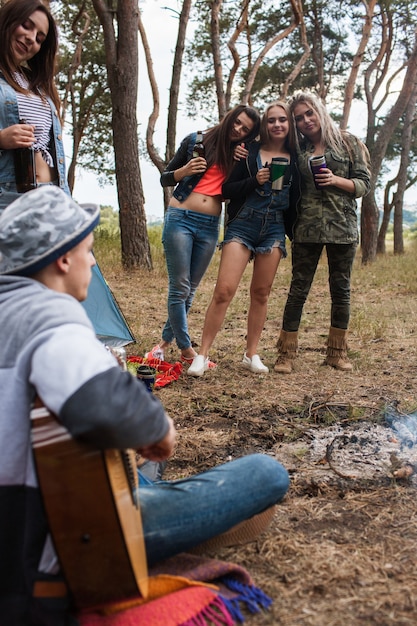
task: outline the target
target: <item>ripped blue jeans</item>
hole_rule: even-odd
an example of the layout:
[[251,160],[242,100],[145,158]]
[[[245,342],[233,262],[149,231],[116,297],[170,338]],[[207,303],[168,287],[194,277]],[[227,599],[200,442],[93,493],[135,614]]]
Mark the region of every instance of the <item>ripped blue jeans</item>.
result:
[[221,465],[195,476],[175,481],[164,481],[140,485],[139,490],[139,497],[147,556],[149,565],[184,551],[228,530],[235,525],[261,512],[282,500],[289,487],[289,477],[285,468],[272,457],[262,454],[252,454]]

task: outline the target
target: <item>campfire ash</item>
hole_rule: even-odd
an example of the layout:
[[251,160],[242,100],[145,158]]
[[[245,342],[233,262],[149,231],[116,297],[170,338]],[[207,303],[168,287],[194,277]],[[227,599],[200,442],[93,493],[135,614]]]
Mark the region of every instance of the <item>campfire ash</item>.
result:
[[417,414],[403,415],[391,408],[385,412],[386,424],[377,424],[364,421],[344,424],[339,423],[327,428],[310,428],[295,442],[277,447],[276,456],[291,470],[311,473],[312,477],[329,480],[332,474],[345,479],[358,480],[370,480],[393,479],[417,483]]

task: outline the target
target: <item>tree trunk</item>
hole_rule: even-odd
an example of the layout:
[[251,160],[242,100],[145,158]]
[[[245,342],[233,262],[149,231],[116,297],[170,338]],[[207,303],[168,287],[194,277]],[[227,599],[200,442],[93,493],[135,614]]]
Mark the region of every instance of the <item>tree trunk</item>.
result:
[[[139,160],[136,111],[138,83],[138,7],[137,0],[117,0],[115,12],[104,0],[91,0],[103,27],[107,71],[112,103],[112,125],[115,160],[115,168],[118,196],[122,251],[122,263],[127,269],[137,266],[153,269],[148,238]],[[116,38],[115,27],[117,21],[118,36]]]
[[236,43],[240,35],[248,26],[248,9],[250,0],[244,0],[241,3],[242,8],[240,16],[234,31],[229,39],[228,44],[227,44],[233,59],[233,63],[229,73],[226,89],[226,108],[229,109],[232,97],[233,84],[240,65],[240,55],[236,47]]
[[[372,138],[368,146],[370,153],[372,167],[371,178],[371,191],[363,198],[361,216],[361,231],[362,263],[367,264],[375,259],[377,249],[378,213],[375,196],[376,183],[388,145],[400,118],[406,109],[412,96],[417,78],[417,35],[416,35],[413,48],[409,57],[403,83],[395,103],[385,117],[384,123],[379,127],[376,139],[374,140],[375,128],[368,127],[368,137]],[[367,87],[368,109],[373,113],[371,103],[375,97],[375,87],[371,90],[368,83]],[[378,77],[378,84],[381,79]]]
[[75,183],[75,173],[76,169],[78,152],[82,137],[82,133],[79,129],[76,117],[76,106],[72,106],[73,120],[72,119],[73,124],[72,137],[73,138],[72,155],[70,163],[68,167],[67,174],[67,181],[72,195]]
[[182,9],[180,15],[178,32],[173,63],[172,75],[171,79],[167,127],[166,158],[166,164],[170,161],[174,155],[176,150],[176,131],[180,85],[182,70],[186,34],[191,7],[191,0],[183,0]]
[[363,0],[363,4],[366,10],[366,14],[362,31],[362,36],[352,62],[352,68],[347,81],[346,80],[344,103],[343,113],[340,123],[340,128],[344,130],[346,129],[348,124],[353,97],[360,66],[366,49],[368,44],[372,27],[372,22],[374,10],[377,0],[370,0],[370,2]]
[[361,214],[361,240],[362,264],[366,264],[374,260],[376,254],[379,213],[375,195],[375,183],[371,181],[371,191],[362,199]]
[[377,254],[385,254],[386,250],[385,241],[390,219],[393,204],[393,200],[390,200],[391,190],[393,186],[397,183],[397,176],[395,179],[388,181],[385,187],[384,196],[384,201],[383,216],[377,239]]
[[164,163],[157,150],[153,142],[155,127],[156,122],[159,116],[160,104],[159,91],[153,67],[153,63],[150,48],[145,29],[139,11],[138,24],[138,28],[142,42],[145,56],[145,61],[152,93],[153,108],[149,117],[146,132],[146,140],[147,150],[152,162],[155,164],[159,171],[163,171]]
[[[156,122],[159,116],[159,110],[160,104],[158,84],[154,73],[152,57],[144,26],[139,13],[138,27],[144,50],[147,69],[153,97],[153,109],[149,117],[146,135],[147,150],[151,160],[161,173],[176,151],[176,129],[180,84],[187,26],[188,24],[191,6],[191,0],[184,0],[179,20],[179,26],[173,64],[168,112],[167,136],[165,160],[161,158],[153,140]],[[172,193],[172,187],[164,187],[163,192],[164,213]]]
[[250,94],[258,71],[267,53],[280,41],[289,36],[302,21],[302,11],[300,14],[300,8],[298,0],[290,0],[291,5],[294,17],[290,25],[272,38],[263,46],[254,63],[246,81],[242,95],[242,103],[246,104],[249,100]]
[[400,196],[396,200],[394,204],[394,254],[404,254],[403,224],[403,194],[397,194]]
[[397,191],[395,195],[394,208],[394,254],[404,254],[403,226],[403,208],[404,196],[407,185],[407,176],[413,137],[413,125],[415,122],[417,95],[417,81],[414,86],[414,89],[407,106],[401,140],[402,147],[398,179]]
[[219,117],[220,120],[227,114],[226,104],[226,100],[223,82],[223,70],[222,65],[220,43],[219,20],[220,12],[222,4],[222,0],[211,0],[211,17],[210,24],[211,42],[213,59],[215,83]]
[[306,25],[304,19],[303,10],[301,1],[294,4],[294,10],[297,14],[297,19],[299,20],[300,36],[301,44],[304,51],[299,60],[296,64],[293,69],[284,82],[280,90],[283,98],[288,97],[288,92],[290,87],[299,75],[311,54],[311,49],[308,40]]

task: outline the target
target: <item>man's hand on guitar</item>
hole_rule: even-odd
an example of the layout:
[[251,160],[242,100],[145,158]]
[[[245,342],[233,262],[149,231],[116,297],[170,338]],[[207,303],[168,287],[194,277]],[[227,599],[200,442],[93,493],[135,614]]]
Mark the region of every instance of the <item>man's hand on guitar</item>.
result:
[[151,445],[136,450],[144,457],[152,461],[160,461],[168,459],[172,455],[175,446],[176,432],[172,419],[167,416],[169,423],[169,429],[165,437],[160,441]]

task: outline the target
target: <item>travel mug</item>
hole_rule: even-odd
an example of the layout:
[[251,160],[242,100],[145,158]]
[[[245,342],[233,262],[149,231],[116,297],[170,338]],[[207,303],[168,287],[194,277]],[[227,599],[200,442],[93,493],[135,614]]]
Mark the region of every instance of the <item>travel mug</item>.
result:
[[321,156],[316,156],[310,157],[309,162],[310,168],[313,175],[315,185],[318,190],[322,188],[316,181],[315,177],[322,169],[327,168],[326,160],[324,155],[319,155]]
[[271,174],[270,175],[273,190],[282,190],[285,172],[289,162],[287,158],[276,157],[272,159],[270,169]]
[[156,373],[155,369],[146,365],[142,365],[137,368],[137,378],[143,381],[148,391],[152,392],[154,388]]

